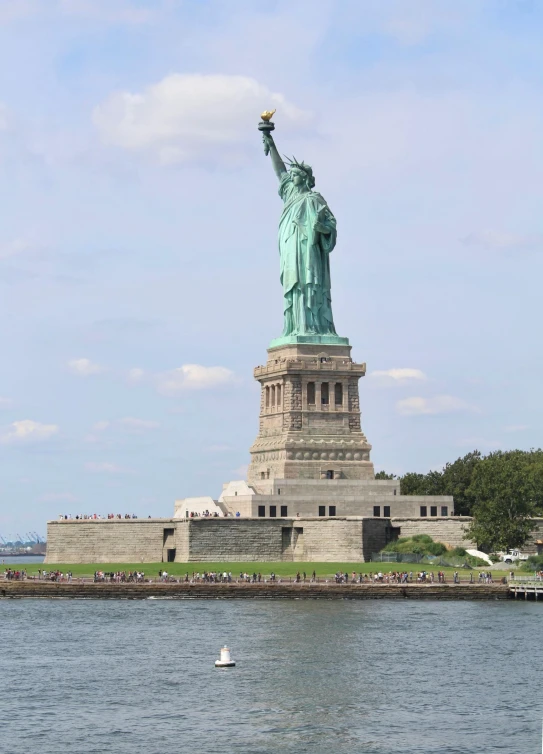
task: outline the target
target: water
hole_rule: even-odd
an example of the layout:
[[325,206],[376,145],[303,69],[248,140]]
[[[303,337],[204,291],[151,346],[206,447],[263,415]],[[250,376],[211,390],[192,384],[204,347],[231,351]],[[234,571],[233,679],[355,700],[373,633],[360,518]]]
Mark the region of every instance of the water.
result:
[[[314,754],[451,754],[503,752],[529,754],[541,751],[543,649],[541,641],[542,604],[501,602],[320,601],[168,600],[124,601],[4,600],[0,602],[1,751],[49,754],[274,754],[310,752]],[[238,665],[230,671],[213,668],[223,643],[227,642]]]
[[0,556],[0,566],[4,565],[18,564],[30,566],[39,563],[43,563],[44,559],[44,555],[33,555],[29,556]]

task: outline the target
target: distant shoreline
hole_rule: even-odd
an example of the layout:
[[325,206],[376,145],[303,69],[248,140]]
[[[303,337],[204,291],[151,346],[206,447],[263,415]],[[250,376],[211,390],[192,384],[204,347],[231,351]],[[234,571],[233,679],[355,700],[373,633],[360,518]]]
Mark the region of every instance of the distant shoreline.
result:
[[302,584],[280,583],[214,583],[121,583],[117,584],[105,583],[51,582],[35,580],[21,581],[6,581],[0,582],[0,598],[122,599],[184,599],[227,599],[231,598],[256,599],[407,599],[460,600],[503,600],[511,598],[508,586],[503,584],[364,584],[308,583]]

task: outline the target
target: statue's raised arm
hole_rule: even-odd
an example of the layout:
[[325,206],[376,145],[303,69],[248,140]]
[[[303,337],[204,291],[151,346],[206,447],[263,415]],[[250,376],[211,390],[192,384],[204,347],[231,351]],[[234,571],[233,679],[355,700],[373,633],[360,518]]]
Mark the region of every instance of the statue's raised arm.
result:
[[275,110],[271,111],[266,111],[260,115],[262,119],[259,125],[259,129],[262,133],[265,154],[271,156],[272,165],[277,176],[280,181],[283,174],[287,172],[286,166],[279,154],[273,138],[271,134],[275,127],[273,122],[271,122],[271,118],[275,112]]
[[270,155],[273,168],[280,181],[283,174],[287,172],[286,166],[279,154],[273,138],[270,134],[263,134],[263,141],[265,149]]

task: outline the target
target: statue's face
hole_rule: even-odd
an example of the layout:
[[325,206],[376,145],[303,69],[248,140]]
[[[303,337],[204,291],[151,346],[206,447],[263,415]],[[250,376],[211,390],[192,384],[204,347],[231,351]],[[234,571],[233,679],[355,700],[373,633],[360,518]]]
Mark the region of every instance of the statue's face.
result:
[[296,170],[298,169],[295,169],[291,170],[291,175],[292,181],[295,186],[301,186],[305,184],[305,179],[301,172],[302,171]]

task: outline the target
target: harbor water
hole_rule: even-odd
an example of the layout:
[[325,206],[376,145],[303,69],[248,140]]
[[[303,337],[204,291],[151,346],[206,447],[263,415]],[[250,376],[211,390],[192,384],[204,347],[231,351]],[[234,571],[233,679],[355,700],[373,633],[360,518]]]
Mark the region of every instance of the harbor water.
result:
[[[53,600],[0,600],[0,668],[2,707],[1,751],[47,754],[245,754],[274,754],[310,752],[314,754],[474,754],[513,751],[529,754],[541,751],[543,649],[541,641],[542,605],[537,603],[310,600]],[[213,665],[223,645],[228,644],[237,667],[219,670]]]

